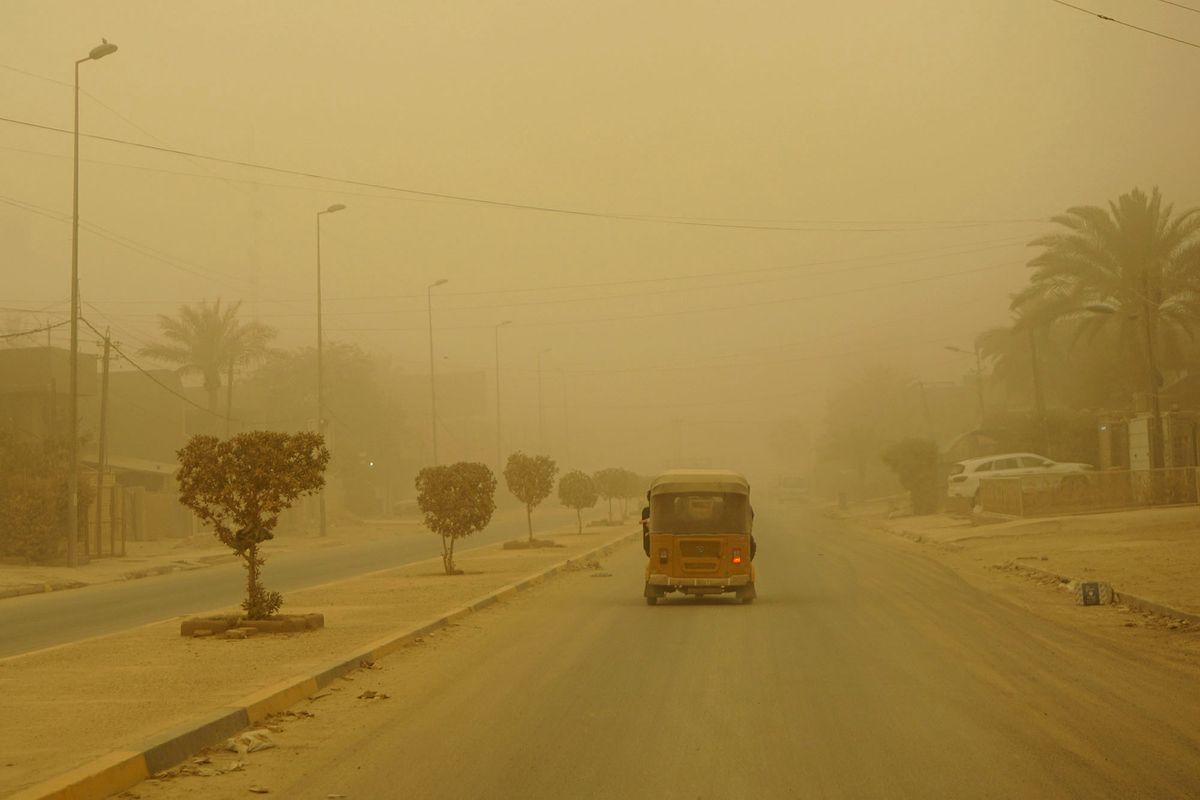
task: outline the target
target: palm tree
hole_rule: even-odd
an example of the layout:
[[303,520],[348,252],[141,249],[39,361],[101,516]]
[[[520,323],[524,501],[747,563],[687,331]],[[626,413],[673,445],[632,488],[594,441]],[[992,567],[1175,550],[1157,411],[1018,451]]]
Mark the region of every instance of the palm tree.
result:
[[[1030,285],[1015,297],[1012,306],[1018,311],[1032,302],[1054,308],[1054,317],[1074,321],[1077,337],[1090,338],[1102,330],[1119,327],[1119,339],[1138,355],[1155,419],[1159,419],[1156,350],[1180,351],[1181,333],[1191,337],[1200,318],[1200,207],[1175,215],[1156,187],[1149,196],[1137,188],[1121,196],[1106,209],[1095,206],[1076,206],[1051,220],[1067,229],[1038,238],[1030,244],[1044,249],[1028,263],[1035,269]],[[1161,448],[1152,447],[1154,466],[1161,466]]]
[[159,323],[164,342],[142,348],[141,355],[177,365],[181,374],[198,374],[202,376],[210,410],[217,411],[222,372],[227,370],[231,402],[233,367],[253,362],[268,354],[270,341],[277,335],[275,329],[258,322],[242,322],[238,317],[241,302],[235,302],[223,308],[219,299],[211,304],[203,300],[193,305],[181,305],[177,319],[159,314]]

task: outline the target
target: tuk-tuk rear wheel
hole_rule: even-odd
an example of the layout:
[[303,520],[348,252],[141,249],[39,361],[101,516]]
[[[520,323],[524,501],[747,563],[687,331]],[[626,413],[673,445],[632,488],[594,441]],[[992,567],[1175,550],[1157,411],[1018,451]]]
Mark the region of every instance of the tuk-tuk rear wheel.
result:
[[657,595],[653,596],[646,596],[645,601],[648,606],[652,606],[656,605],[658,600],[658,596]]

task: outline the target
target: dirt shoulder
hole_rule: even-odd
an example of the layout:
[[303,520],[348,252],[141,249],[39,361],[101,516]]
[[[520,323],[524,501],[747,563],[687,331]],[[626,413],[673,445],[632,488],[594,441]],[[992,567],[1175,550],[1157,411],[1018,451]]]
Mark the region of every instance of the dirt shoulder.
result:
[[449,578],[440,572],[440,560],[422,562],[290,593],[285,598],[285,613],[322,612],[327,627],[302,634],[258,636],[242,640],[191,639],[179,636],[179,620],[166,621],[125,632],[0,661],[0,691],[5,719],[19,722],[0,728],[0,797],[53,776],[244,697],[294,676],[301,675],[394,632],[415,626],[566,559],[582,554],[628,533],[629,528],[607,528],[578,534],[562,529],[540,537],[553,539],[563,547],[506,551],[495,545],[464,551],[456,560],[466,574]]
[[1190,614],[1200,614],[1200,587],[1194,578],[1200,568],[1200,509],[1189,507],[1142,510],[974,525],[968,519],[945,515],[891,519],[879,523],[887,530],[927,546],[960,566],[1020,571],[1024,567],[1077,581],[1103,581],[1115,589]]

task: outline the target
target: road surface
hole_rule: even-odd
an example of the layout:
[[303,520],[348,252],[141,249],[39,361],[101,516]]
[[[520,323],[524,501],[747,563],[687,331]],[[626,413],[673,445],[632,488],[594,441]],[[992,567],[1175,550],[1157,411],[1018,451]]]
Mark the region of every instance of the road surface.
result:
[[[246,771],[205,778],[182,778],[136,787],[142,799],[244,797],[251,783],[286,798],[574,798],[1200,798],[1200,702],[1196,666],[1145,656],[1113,637],[1054,622],[976,588],[900,541],[798,512],[759,512],[759,601],[750,607],[715,599],[670,601],[648,608],[640,596],[643,553],[632,544],[605,560],[611,577],[569,573],[384,662],[380,671],[360,671],[341,691],[306,706],[319,716],[285,725],[276,750],[252,754]],[[391,694],[387,701],[354,699],[367,688]]]
[[[10,656],[176,617],[217,609],[238,607],[245,595],[244,569],[239,562],[129,581],[94,585],[83,588],[0,600],[0,658]],[[405,532],[390,538],[271,555],[268,543],[264,580],[269,588],[283,593],[373,571],[441,556],[441,541],[431,534]],[[488,528],[464,541],[467,548],[495,543],[526,535],[525,514],[521,512],[500,512]],[[539,510],[534,524],[545,528],[575,523],[575,513],[557,508]]]

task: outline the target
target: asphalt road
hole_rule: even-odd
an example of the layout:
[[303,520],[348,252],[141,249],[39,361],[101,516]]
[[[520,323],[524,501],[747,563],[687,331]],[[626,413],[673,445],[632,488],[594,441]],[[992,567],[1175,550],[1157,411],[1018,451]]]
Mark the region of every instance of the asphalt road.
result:
[[[0,600],[0,657],[16,655],[167,619],[222,608],[236,608],[245,596],[244,569],[238,562],[124,582],[100,584],[76,589]],[[264,580],[270,589],[286,592],[441,555],[440,539],[432,535],[408,532],[389,538],[271,555],[268,546]],[[526,535],[525,513],[499,513],[491,525],[459,546],[471,548]],[[536,512],[534,528],[574,523],[574,513],[551,507]]]
[[[759,509],[759,600],[749,607],[718,599],[674,600],[648,608],[640,596],[643,553],[631,544],[606,560],[610,578],[575,572],[555,579],[428,642],[385,660],[382,671],[358,672],[349,688],[311,706],[319,716],[286,726],[277,749],[251,755],[246,772],[137,787],[143,799],[245,797],[249,783],[267,787],[273,796],[293,798],[385,798],[1163,798],[1200,796],[1200,699],[1194,666],[1144,657],[1114,639],[1059,624],[976,588],[897,540],[798,514],[786,517]],[[388,701],[355,700],[360,687],[388,692]]]

